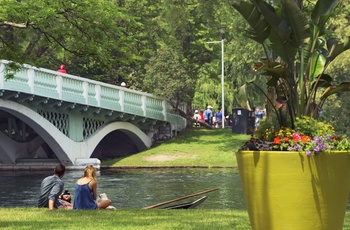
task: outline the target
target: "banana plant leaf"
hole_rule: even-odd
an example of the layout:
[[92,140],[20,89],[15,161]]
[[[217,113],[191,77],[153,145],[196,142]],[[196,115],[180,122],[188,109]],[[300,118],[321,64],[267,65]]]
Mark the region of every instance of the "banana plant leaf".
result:
[[310,68],[309,80],[312,82],[323,72],[325,67],[326,61],[326,57],[319,51],[315,51],[312,55],[311,59],[309,60],[311,61]]
[[270,33],[271,28],[267,21],[263,18],[261,14],[258,10],[252,3],[244,1],[235,0],[234,2],[233,0],[232,6],[243,16],[250,26],[251,27],[248,31],[247,29],[248,37],[250,38],[261,44],[267,39]]
[[[346,38],[344,43],[336,44],[333,43],[330,50],[328,57],[329,61],[333,61],[338,55],[349,49],[350,49],[350,36],[346,37]],[[330,40],[336,42],[338,41],[336,40]]]
[[341,0],[318,0],[311,15],[311,18],[315,25],[317,25],[319,28],[324,27],[325,24],[331,15],[331,13],[337,5]]
[[322,74],[320,77],[320,79],[312,84],[312,88],[327,88],[332,86],[331,82],[332,82],[333,79],[329,76],[331,75],[326,74]]
[[323,100],[324,100],[331,95],[332,95],[339,92],[344,91],[350,91],[350,82],[344,82],[342,83],[338,86],[332,86],[328,87],[325,91],[321,96],[320,99]]

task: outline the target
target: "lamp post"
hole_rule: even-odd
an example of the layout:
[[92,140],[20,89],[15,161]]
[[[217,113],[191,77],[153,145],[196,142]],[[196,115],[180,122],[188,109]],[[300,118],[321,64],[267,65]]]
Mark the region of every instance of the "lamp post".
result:
[[221,105],[222,117],[221,119],[222,123],[222,128],[224,128],[224,117],[225,119],[224,112],[225,111],[224,104],[224,38],[226,26],[225,25],[221,25],[220,28],[221,37],[221,41],[206,42],[209,43],[221,43],[222,53],[222,67],[221,71],[222,77],[221,75],[222,92],[222,101]]
[[221,25],[220,30],[220,32],[222,36],[221,42],[222,50],[222,75],[221,79],[222,87],[222,119],[222,128],[224,128],[224,117],[225,119],[224,112],[225,111],[224,104],[224,38],[226,26],[225,25]]

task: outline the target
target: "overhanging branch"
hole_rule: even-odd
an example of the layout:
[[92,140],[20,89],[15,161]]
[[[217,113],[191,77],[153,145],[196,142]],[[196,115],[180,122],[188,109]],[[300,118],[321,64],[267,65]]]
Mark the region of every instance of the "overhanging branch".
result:
[[0,26],[9,26],[17,28],[28,28],[30,23],[29,22],[23,23],[19,23],[11,22],[3,21],[5,22],[0,22]]

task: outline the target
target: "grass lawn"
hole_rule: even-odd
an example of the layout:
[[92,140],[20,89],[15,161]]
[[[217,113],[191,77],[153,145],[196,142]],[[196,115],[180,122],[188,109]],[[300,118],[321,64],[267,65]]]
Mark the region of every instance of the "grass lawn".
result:
[[236,166],[235,150],[238,150],[242,143],[249,139],[250,135],[242,135],[232,134],[232,130],[230,128],[209,130],[204,128],[188,128],[187,130],[180,133],[176,137],[146,151],[122,158],[119,158],[102,162],[102,166],[127,167],[180,167],[186,166],[197,167],[231,167]]
[[96,211],[57,210],[53,211],[49,211],[44,209],[32,208],[16,208],[12,209],[0,209],[0,229],[63,229],[67,230],[72,229],[127,229],[134,230],[185,229],[196,229],[200,230],[207,229],[250,229],[247,213],[243,211],[203,210],[161,210],[157,209],[149,210],[130,210],[108,211],[104,210]]
[[[45,209],[31,208],[11,208],[13,209],[0,208],[0,229],[14,230],[21,229],[62,229],[66,230],[77,229],[96,229],[101,230],[105,229],[140,230],[175,230],[184,229],[189,230],[193,229],[204,230],[209,229],[214,230],[251,230],[247,211],[219,210],[206,210],[202,209],[182,210],[162,210],[158,209],[144,210],[128,210],[106,211],[108,210],[92,211],[60,210],[50,211]],[[350,212],[347,211],[343,230],[350,230]]]

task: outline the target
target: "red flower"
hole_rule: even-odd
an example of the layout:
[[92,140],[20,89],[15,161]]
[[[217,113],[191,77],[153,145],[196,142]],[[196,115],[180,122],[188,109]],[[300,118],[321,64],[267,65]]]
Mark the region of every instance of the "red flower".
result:
[[280,137],[278,136],[274,138],[274,144],[281,144],[280,139]]
[[301,136],[301,141],[304,142],[308,142],[312,139],[310,137],[306,136]]
[[332,137],[335,139],[339,141],[341,141],[343,138],[339,136],[335,136],[337,137]]
[[288,143],[289,139],[288,137],[284,137],[283,139],[286,143],[287,141]]

